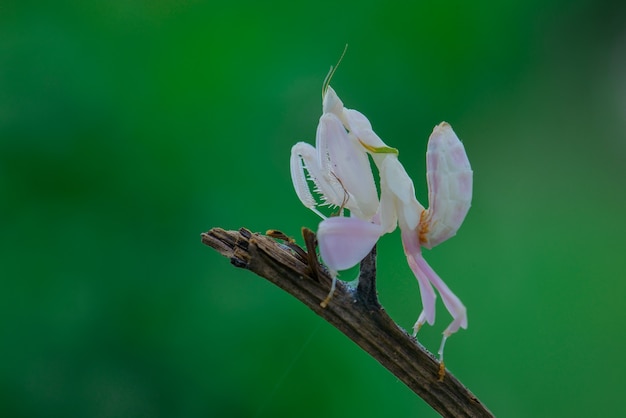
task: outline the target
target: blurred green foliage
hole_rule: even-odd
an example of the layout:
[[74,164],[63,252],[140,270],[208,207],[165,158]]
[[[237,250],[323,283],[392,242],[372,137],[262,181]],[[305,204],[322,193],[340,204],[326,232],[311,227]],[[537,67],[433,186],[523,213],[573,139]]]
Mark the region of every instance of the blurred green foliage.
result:
[[[300,205],[292,189],[288,169],[290,146],[298,140],[312,141],[321,108],[320,87],[325,74],[348,42],[349,50],[332,83],[346,105],[367,114],[381,138],[401,151],[400,157],[415,181],[418,195],[425,204],[425,146],[432,127],[443,120],[450,122],[464,143],[476,174],[473,207],[458,236],[425,255],[431,264],[467,304],[470,326],[447,342],[447,366],[499,417],[618,416],[626,413],[622,402],[626,320],[624,234],[626,230],[626,9],[623,2],[580,0],[477,1],[222,2],[125,0],[104,2],[3,2],[0,13],[0,415],[8,417],[173,417],[323,417],[437,416],[425,403],[351,342],[283,292],[249,273],[232,268],[226,259],[200,244],[200,233],[215,226],[263,231],[273,227],[298,238],[301,226],[315,227],[319,219]],[[379,246],[379,293],[386,310],[408,329],[421,311],[417,285],[405,262],[397,232],[382,239]],[[449,318],[440,305],[438,323],[421,331],[421,342],[434,352]]]

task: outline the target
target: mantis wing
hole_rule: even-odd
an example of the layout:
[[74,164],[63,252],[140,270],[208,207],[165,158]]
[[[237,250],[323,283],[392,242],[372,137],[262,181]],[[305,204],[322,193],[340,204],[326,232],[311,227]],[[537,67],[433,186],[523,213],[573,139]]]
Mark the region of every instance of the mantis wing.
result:
[[463,145],[447,122],[443,122],[434,128],[429,140],[427,151],[427,179],[429,195],[429,208],[424,212],[420,227],[420,243],[427,248],[431,248],[455,235],[462,223],[471,205],[473,173]]

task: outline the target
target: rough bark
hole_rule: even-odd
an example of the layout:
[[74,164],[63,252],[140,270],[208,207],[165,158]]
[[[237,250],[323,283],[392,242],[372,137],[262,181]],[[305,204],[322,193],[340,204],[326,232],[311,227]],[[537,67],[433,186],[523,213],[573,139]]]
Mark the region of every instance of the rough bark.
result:
[[376,259],[375,248],[361,263],[358,285],[354,287],[340,281],[328,306],[323,309],[319,303],[327,297],[332,279],[318,261],[315,251],[316,244],[314,232],[303,228],[307,252],[297,246],[294,241],[278,231],[268,231],[269,236],[251,232],[243,228],[238,231],[226,231],[218,227],[202,234],[202,242],[230,259],[234,266],[247,269],[268,280],[298,299],[317,314],[341,331],[403,382],[440,414],[447,417],[492,417],[491,412],[463,385],[450,373],[441,369],[438,361],[390,318],[378,301],[376,289]]

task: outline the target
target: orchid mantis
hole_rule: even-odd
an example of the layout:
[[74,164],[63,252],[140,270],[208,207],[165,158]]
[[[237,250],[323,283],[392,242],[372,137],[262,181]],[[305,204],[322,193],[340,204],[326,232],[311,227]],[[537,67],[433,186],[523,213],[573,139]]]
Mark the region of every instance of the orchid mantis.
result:
[[[374,131],[368,119],[358,111],[346,108],[329,83],[334,71],[332,67],[322,89],[323,109],[317,130],[315,147],[301,141],[292,147],[290,164],[293,184],[300,201],[323,219],[319,225],[318,236],[320,255],[333,277],[330,293],[321,305],[326,307],[334,291],[338,272],[356,265],[368,254],[381,236],[400,226],[402,242],[409,266],[418,280],[423,308],[413,329],[415,336],[424,323],[434,324],[435,318],[436,288],[453,319],[444,332],[439,354],[442,365],[446,339],[460,328],[467,328],[467,316],[465,306],[422,257],[421,246],[430,249],[456,234],[470,207],[472,194],[472,171],[464,147],[448,123],[443,122],[435,127],[429,139],[426,156],[429,208],[425,209],[415,197],[414,185],[398,158],[398,151],[386,145]],[[372,157],[380,175],[380,196],[378,195],[368,156]],[[327,218],[318,209],[318,205],[339,208],[338,216]],[[317,201],[309,188],[305,171],[315,187],[313,191],[320,196]],[[350,210],[350,217],[344,216],[344,209]]]

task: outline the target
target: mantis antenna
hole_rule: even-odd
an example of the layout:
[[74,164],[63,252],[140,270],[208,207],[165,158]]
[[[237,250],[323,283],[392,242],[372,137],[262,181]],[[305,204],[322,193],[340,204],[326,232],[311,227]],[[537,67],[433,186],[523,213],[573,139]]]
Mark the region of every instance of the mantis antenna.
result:
[[324,80],[322,90],[322,97],[323,97],[337,68],[341,62],[347,50],[348,46],[348,44],[346,44],[342,53],[340,57],[335,66],[331,66],[329,71],[327,75]]

